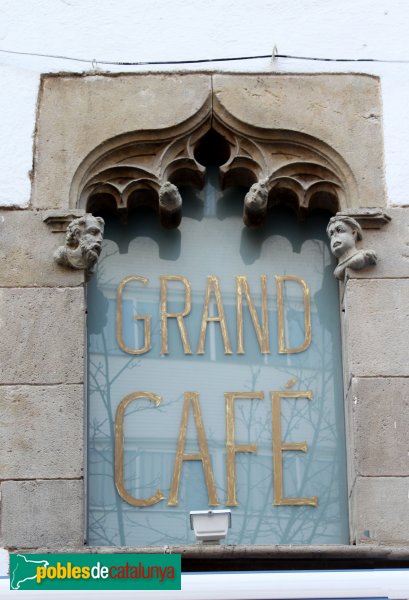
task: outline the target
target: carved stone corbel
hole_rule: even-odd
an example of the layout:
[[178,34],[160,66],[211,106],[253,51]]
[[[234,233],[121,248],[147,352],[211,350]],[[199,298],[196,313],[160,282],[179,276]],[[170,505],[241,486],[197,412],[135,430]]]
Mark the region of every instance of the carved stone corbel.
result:
[[65,244],[57,249],[54,254],[54,259],[59,265],[75,269],[84,269],[86,278],[89,279],[96,269],[98,259],[101,253],[104,228],[104,220],[100,217],[95,217],[91,214],[86,214],[71,221],[66,230],[66,235]]
[[346,269],[360,270],[368,266],[376,265],[377,261],[377,257],[374,251],[370,249],[358,249],[356,246],[357,241],[361,241],[363,237],[361,226],[356,219],[348,215],[342,214],[338,214],[331,218],[327,227],[327,234],[330,240],[331,253],[338,258],[338,264],[334,272],[334,276],[340,280],[344,279]]
[[249,191],[246,195],[244,201],[243,220],[245,225],[249,227],[256,227],[262,224],[265,220],[268,208],[268,194],[267,179],[265,179],[252,185]]
[[181,221],[182,215],[182,199],[178,189],[175,185],[168,181],[160,187],[158,196],[159,208],[159,215],[160,221],[163,227],[170,229],[178,227]]

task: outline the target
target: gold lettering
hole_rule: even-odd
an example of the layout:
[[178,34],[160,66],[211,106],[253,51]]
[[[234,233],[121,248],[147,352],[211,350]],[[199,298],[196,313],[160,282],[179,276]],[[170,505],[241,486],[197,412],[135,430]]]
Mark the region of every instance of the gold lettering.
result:
[[304,506],[305,505],[316,507],[319,499],[315,496],[307,498],[287,498],[283,497],[283,472],[282,455],[283,451],[297,451],[308,452],[308,447],[306,442],[294,443],[287,443],[282,441],[281,435],[281,398],[305,398],[311,400],[313,395],[311,391],[282,391],[278,392],[271,392],[272,406],[273,449],[274,485],[274,505]]
[[[201,461],[203,468],[206,485],[208,493],[208,502],[209,506],[217,506],[219,505],[209,451],[202,418],[199,401],[199,394],[195,392],[185,392],[181,423],[178,439],[176,455],[168,505],[175,506],[178,504],[178,497],[182,466],[183,461]],[[190,405],[192,405],[200,452],[185,454],[185,445]]]
[[[160,276],[160,284],[161,296],[160,300],[161,320],[161,354],[168,354],[168,335],[167,318],[176,318],[185,354],[192,354],[183,318],[189,314],[191,310],[191,286],[189,281],[185,276],[172,275],[167,276]],[[170,313],[167,309],[167,281],[177,281],[183,283],[185,292],[184,307],[182,311]]]
[[[311,343],[311,327],[310,304],[310,294],[309,289],[304,279],[296,276],[286,275],[281,276],[276,276],[277,298],[278,337],[278,352],[281,354],[289,354],[302,352],[308,348]],[[292,281],[300,284],[303,289],[304,311],[304,341],[300,346],[292,348],[286,347],[285,337],[284,314],[284,281]]]
[[148,352],[151,348],[151,316],[135,316],[134,319],[144,321],[144,347],[137,349],[132,349],[126,345],[123,339],[123,326],[122,303],[123,291],[126,285],[131,281],[138,281],[146,285],[150,282],[147,278],[140,276],[128,276],[123,279],[118,286],[117,290],[116,311],[116,336],[119,347],[126,353],[134,355],[139,355]]
[[[224,312],[218,278],[215,276],[208,276],[201,324],[200,335],[197,351],[197,354],[205,354],[205,345],[207,326],[208,322],[219,322],[224,345],[224,350],[225,354],[232,354]],[[218,312],[218,316],[209,317],[209,312],[210,296],[213,289],[215,297]]]
[[262,319],[262,329],[261,329],[254,303],[252,299],[248,282],[245,276],[236,276],[237,306],[237,324],[238,354],[244,354],[243,317],[243,292],[244,292],[255,331],[260,348],[262,354],[270,354],[269,335],[268,310],[267,293],[267,275],[260,276],[261,282]]
[[226,506],[238,506],[236,495],[236,475],[235,454],[239,452],[246,453],[256,453],[257,449],[256,444],[244,445],[235,445],[235,414],[234,401],[237,399],[264,399],[264,392],[227,392],[224,394],[226,401],[226,465],[227,487],[227,495]]
[[145,507],[153,505],[166,498],[161,491],[157,490],[153,496],[145,499],[138,499],[129,494],[125,488],[124,479],[124,418],[126,409],[132,401],[139,399],[147,399],[152,402],[157,406],[160,404],[161,398],[153,393],[140,391],[132,393],[124,397],[118,406],[115,418],[115,483],[118,493],[124,501],[134,506]]

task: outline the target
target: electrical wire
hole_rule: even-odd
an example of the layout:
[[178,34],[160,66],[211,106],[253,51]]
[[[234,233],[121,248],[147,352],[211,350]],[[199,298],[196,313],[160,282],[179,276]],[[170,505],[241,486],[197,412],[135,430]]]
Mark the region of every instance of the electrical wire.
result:
[[86,63],[90,63],[94,66],[101,65],[124,66],[149,66],[172,65],[197,64],[252,60],[261,59],[276,59],[281,58],[294,60],[311,61],[352,63],[356,62],[409,64],[409,60],[403,59],[350,58],[313,57],[281,54],[273,52],[273,54],[233,57],[202,59],[159,61],[138,61],[134,62],[126,61],[108,61],[93,59],[87,59],[62,55],[58,55],[42,53],[18,51],[5,49],[0,49],[0,53],[56,59]]
[[290,55],[284,55],[276,54],[275,57],[278,58],[285,58],[297,60],[314,61],[340,62],[360,62],[383,63],[396,63],[409,64],[409,59],[386,59],[364,58],[358,58],[354,59],[348,58],[334,58],[314,57],[310,57]]
[[271,58],[271,55],[248,56],[240,57],[207,59],[167,61],[140,61],[136,62],[120,61],[106,61],[94,59],[86,59],[60,55],[56,55],[39,53],[35,53],[0,49],[0,52],[4,53],[49,58],[97,64],[123,66],[137,66],[160,65],[194,64],[199,63],[215,62],[232,61]]

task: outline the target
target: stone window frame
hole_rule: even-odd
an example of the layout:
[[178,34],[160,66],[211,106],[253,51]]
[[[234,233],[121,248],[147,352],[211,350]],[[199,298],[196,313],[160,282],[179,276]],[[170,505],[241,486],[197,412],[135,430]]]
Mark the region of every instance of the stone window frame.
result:
[[[195,158],[195,145],[210,127],[228,141],[232,158],[222,170],[222,183],[246,185],[249,190],[244,202],[244,219],[250,226],[262,223],[268,209],[283,200],[291,205],[301,218],[312,208],[332,206],[330,210],[352,216],[359,221],[372,245],[382,247],[381,227],[390,236],[390,220],[384,210],[385,202],[379,81],[372,76],[343,74],[243,74],[174,73],[158,74],[78,76],[48,75],[42,78],[37,119],[32,203],[30,208],[56,233],[47,243],[48,247],[61,245],[67,224],[112,195],[118,212],[126,217],[129,202],[140,196],[142,202],[155,206],[164,227],[174,227],[181,215],[180,196],[167,197],[163,187],[169,180],[175,186],[187,181],[200,186],[203,181],[203,169]],[[379,550],[379,544],[390,543],[384,534],[372,537],[370,528],[364,529],[363,507],[367,504],[368,491],[356,491],[358,478],[370,480],[373,474],[363,477],[360,469],[367,452],[362,446],[358,456],[355,439],[361,425],[353,410],[354,380],[363,373],[359,369],[366,346],[357,342],[354,326],[358,320],[356,299],[368,281],[376,281],[379,271],[377,267],[370,272],[347,270],[345,280],[340,285],[347,428],[351,546],[341,548],[323,547],[318,550],[335,557],[353,552],[355,543]],[[85,275],[83,271],[71,271],[55,265],[48,285],[73,289],[77,299],[72,307],[76,328],[68,332],[70,346],[77,349],[76,363],[85,354],[86,344],[72,339],[81,325],[84,308]],[[65,537],[63,532],[56,536],[33,535],[30,547],[80,547],[85,535],[85,516],[79,531]],[[129,109],[133,87],[136,91],[136,106],[143,99],[143,109],[130,111],[134,122],[117,107],[113,119],[123,117],[122,129],[102,122],[110,113],[112,102],[119,97]],[[213,556],[235,556],[242,551],[258,557],[272,552],[272,546],[229,550],[225,547],[206,550]],[[276,552],[284,557],[302,556],[306,549],[281,549]],[[62,102],[67,112],[60,123],[53,111],[56,102]],[[25,546],[12,533],[3,537],[6,545]],[[192,558],[203,553],[202,549],[188,547],[179,551]],[[277,156],[287,154],[297,158],[274,168]],[[120,163],[130,149],[133,160],[128,171]],[[373,506],[372,523],[382,512],[380,505]],[[368,140],[366,156],[359,150],[363,138]],[[303,114],[296,102],[299,93],[303,93]],[[363,377],[372,372],[365,363]],[[71,128],[76,114],[78,118],[77,128]],[[397,535],[395,544],[406,541]],[[361,557],[369,551],[360,547]],[[80,99],[79,109],[74,98]],[[152,105],[152,98],[160,99]]]

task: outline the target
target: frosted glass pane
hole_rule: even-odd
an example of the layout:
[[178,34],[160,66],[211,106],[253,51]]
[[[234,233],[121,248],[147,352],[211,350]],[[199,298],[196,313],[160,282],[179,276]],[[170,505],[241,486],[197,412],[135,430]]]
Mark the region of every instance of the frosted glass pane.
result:
[[[183,461],[177,506],[168,506],[185,392],[197,392],[220,509],[228,500],[226,462],[226,392],[259,392],[260,398],[235,400],[235,445],[256,445],[255,453],[236,452],[234,457],[237,506],[232,506],[232,526],[226,541],[230,544],[325,544],[348,543],[345,440],[340,338],[338,286],[332,274],[334,266],[325,235],[326,218],[315,214],[301,224],[290,214],[273,210],[267,226],[253,232],[242,224],[243,190],[221,191],[212,180],[201,193],[183,192],[184,216],[178,231],[164,231],[152,211],[139,212],[125,225],[113,221],[106,224],[105,242],[96,275],[88,286],[88,543],[92,545],[152,545],[187,544],[195,542],[189,523],[189,510],[208,510],[208,494],[201,460]],[[301,277],[310,288],[312,344],[304,352],[278,354],[277,277],[286,275]],[[161,356],[160,275],[184,276],[191,285],[191,312],[183,319],[192,354],[185,354],[176,318],[167,318],[168,354]],[[282,398],[280,417],[282,443],[307,442],[307,451],[283,451],[283,498],[318,498],[317,507],[273,505],[274,499],[273,428],[271,392],[310,392],[312,397]],[[124,483],[128,494],[142,500],[161,490],[166,499],[147,507],[136,507],[124,501],[116,491],[114,479],[114,424],[116,408],[123,398],[136,391],[147,391],[162,397],[159,407],[143,398],[130,402],[124,417]],[[245,296],[243,300],[243,355],[238,353],[236,276],[246,276],[261,328],[261,278],[266,275],[270,354],[262,354]],[[305,316],[303,288],[297,280],[283,283],[283,313],[284,343],[288,349],[301,346],[305,338]],[[227,329],[223,340],[220,321],[206,323],[204,354],[197,354],[208,276],[217,276]],[[150,282],[131,281],[124,287],[122,304],[123,346],[132,349],[143,348],[146,322],[135,317],[150,316],[151,350],[136,356],[121,350],[116,334],[117,288],[121,281],[130,275],[146,277]],[[167,282],[167,313],[184,311],[186,286],[179,280]],[[199,452],[198,435],[191,409],[187,426],[185,454]],[[208,317],[221,317],[212,288]]]

